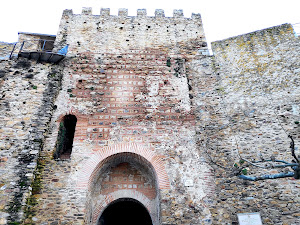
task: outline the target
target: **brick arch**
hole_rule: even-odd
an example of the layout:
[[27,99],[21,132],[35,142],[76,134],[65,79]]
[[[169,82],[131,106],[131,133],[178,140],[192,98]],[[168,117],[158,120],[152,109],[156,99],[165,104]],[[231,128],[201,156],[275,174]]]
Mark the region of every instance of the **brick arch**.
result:
[[139,202],[147,209],[151,217],[152,221],[156,221],[157,220],[153,214],[155,214],[153,206],[150,205],[153,204],[146,196],[139,192],[134,190],[120,190],[111,193],[105,197],[104,201],[101,201],[95,208],[92,215],[92,222],[95,223],[98,221],[101,215],[104,211],[110,204],[116,200],[123,198],[131,198],[138,201]]
[[92,183],[99,171],[104,165],[107,161],[108,158],[121,153],[133,153],[136,157],[140,157],[146,160],[153,167],[156,177],[159,190],[160,189],[170,189],[170,185],[167,173],[165,169],[164,164],[162,158],[164,157],[155,154],[153,151],[147,148],[140,144],[132,143],[127,143],[123,144],[119,144],[112,146],[102,148],[95,152],[95,153],[84,165],[78,174],[77,184],[77,188],[82,189],[91,189]]
[[72,115],[76,116],[77,119],[81,118],[82,120],[83,116],[84,115],[80,114],[77,110],[70,109],[72,110],[70,110],[67,112],[60,114],[58,118],[57,117],[56,122],[61,122],[66,115]]

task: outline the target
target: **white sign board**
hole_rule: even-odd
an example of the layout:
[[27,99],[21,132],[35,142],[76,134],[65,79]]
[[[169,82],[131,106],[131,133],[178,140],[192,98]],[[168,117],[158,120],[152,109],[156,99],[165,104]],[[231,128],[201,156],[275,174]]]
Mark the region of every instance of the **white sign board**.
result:
[[262,225],[262,223],[260,213],[256,212],[257,213],[243,213],[237,214],[239,223],[241,225]]
[[189,187],[193,186],[193,180],[192,179],[188,179],[184,181],[186,182],[183,184],[187,187]]

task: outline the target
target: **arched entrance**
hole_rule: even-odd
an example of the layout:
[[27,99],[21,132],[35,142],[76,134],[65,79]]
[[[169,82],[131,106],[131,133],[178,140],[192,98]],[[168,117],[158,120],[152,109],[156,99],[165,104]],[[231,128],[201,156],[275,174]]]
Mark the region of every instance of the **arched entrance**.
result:
[[155,154],[153,150],[146,148],[142,145],[134,143],[124,143],[99,149],[84,165],[77,175],[77,187],[86,191],[86,200],[85,205],[87,225],[93,225],[98,224],[100,218],[106,208],[113,202],[117,200],[126,198],[135,200],[142,204],[147,210],[150,216],[153,225],[160,225],[160,190],[169,189],[170,185],[167,173],[164,166],[163,157]]
[[129,198],[122,198],[117,200],[116,200],[109,204],[108,206],[103,212],[98,222],[98,225],[114,225],[118,224],[127,225],[152,225],[151,217],[150,216],[146,208],[139,202],[133,199]]
[[[100,224],[99,219],[103,214],[107,207],[114,202],[109,208],[113,208],[107,211],[114,215],[112,217],[122,217],[118,215],[123,212],[118,208],[123,207],[127,214],[129,214],[135,211],[146,211],[148,213],[138,213],[144,215],[143,218],[150,216],[151,224],[158,225],[160,220],[160,210],[159,191],[157,181],[157,177],[152,165],[144,158],[134,153],[119,153],[112,155],[104,160],[102,165],[94,176],[94,179],[87,194],[87,200],[86,204],[87,214],[87,221],[91,224]],[[134,209],[127,211],[131,206]],[[137,212],[133,213],[137,216]],[[127,224],[132,224],[132,221]],[[119,202],[117,205],[116,201]],[[129,201],[128,199],[133,199]]]

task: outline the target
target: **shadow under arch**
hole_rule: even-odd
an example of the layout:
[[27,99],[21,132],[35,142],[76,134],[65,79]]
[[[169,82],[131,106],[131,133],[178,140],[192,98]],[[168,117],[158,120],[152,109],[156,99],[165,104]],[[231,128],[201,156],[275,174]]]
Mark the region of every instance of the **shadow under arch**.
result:
[[[152,220],[148,210],[147,209],[142,203],[134,199],[130,198],[120,198],[116,200],[115,200],[108,205],[107,206],[103,211],[103,212],[97,221],[97,225],[113,225],[117,224],[130,225],[153,225]],[[117,214],[118,216],[115,215]]]
[[[141,203],[147,210],[154,225],[159,224],[160,218],[160,201],[158,181],[158,177],[154,167],[149,161],[142,156],[131,152],[122,152],[113,154],[101,161],[91,175],[92,179],[90,179],[87,197],[86,207],[87,213],[87,221],[90,221],[90,224],[97,224],[98,218],[104,211],[105,207],[114,201],[121,199],[133,199]],[[135,183],[134,175],[131,174],[132,177],[132,181],[127,183],[122,180],[128,175],[125,170],[121,172],[123,177],[116,177],[120,171],[116,174],[114,174],[113,170],[120,167],[120,165],[124,167],[124,163],[129,165],[132,174],[136,171],[141,180],[147,184],[147,188],[139,182]],[[108,185],[110,187],[104,187]],[[113,180],[117,178],[116,181]]]
[[95,176],[103,166],[106,162],[107,158],[113,155],[120,153],[133,153],[143,158],[152,165],[156,174],[157,178],[158,188],[161,189],[170,189],[170,185],[167,173],[165,169],[163,160],[163,156],[155,154],[155,152],[147,148],[140,144],[134,143],[122,143],[124,144],[119,144],[107,147],[102,148],[96,151],[84,165],[77,175],[77,183],[76,185],[77,189],[86,189],[90,190],[92,184],[95,179]]
[[159,188],[158,183],[158,179],[157,174],[154,167],[153,166],[149,161],[142,156],[135,153],[127,152],[123,152],[121,153],[117,153],[110,156],[104,159],[98,166],[91,176],[89,186],[89,191],[93,187],[98,180],[98,175],[103,174],[106,170],[110,168],[126,162],[133,164],[138,167],[141,171],[147,174],[151,175],[153,183],[155,183],[155,190],[157,191]]

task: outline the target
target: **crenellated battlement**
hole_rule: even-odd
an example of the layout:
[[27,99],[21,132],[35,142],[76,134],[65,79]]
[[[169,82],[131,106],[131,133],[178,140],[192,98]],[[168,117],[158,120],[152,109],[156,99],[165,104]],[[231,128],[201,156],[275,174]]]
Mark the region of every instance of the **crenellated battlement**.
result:
[[127,49],[152,48],[159,48],[163,47],[167,49],[171,49],[175,52],[192,51],[196,51],[199,49],[207,49],[207,46],[200,14],[192,14],[190,18],[184,17],[183,10],[173,10],[173,17],[166,17],[163,9],[156,9],[154,16],[147,16],[147,9],[138,9],[136,16],[128,16],[128,9],[120,8],[117,15],[111,15],[109,8],[102,8],[99,15],[93,15],[91,7],[84,7],[81,14],[73,14],[72,10],[64,10],[57,38],[57,47],[60,48],[68,44],[69,46],[69,53],[77,53],[85,51],[103,51],[111,48],[124,50]]
[[[105,17],[110,16],[116,16],[110,14],[110,8],[101,8],[100,10],[100,14],[96,14],[94,15],[92,12],[92,8],[90,7],[84,7],[82,8],[82,12],[80,15],[91,15]],[[182,9],[174,9],[173,12],[173,17],[167,17],[170,18],[185,18]],[[118,11],[118,16],[121,17],[129,17],[128,14],[128,9],[124,8],[120,8]],[[143,17],[147,17],[147,10],[145,9],[137,9],[136,17]],[[156,9],[155,12],[154,17],[158,18],[165,17],[165,13],[163,9]],[[78,15],[80,14],[73,14],[73,10],[71,9],[67,9],[63,11],[63,15]],[[199,14],[192,13],[191,18],[194,19],[201,19],[201,15]],[[131,17],[135,17],[136,16],[129,16]],[[153,16],[148,16],[151,17]]]

